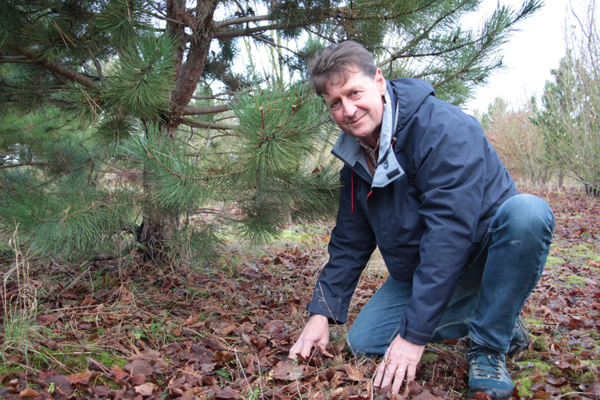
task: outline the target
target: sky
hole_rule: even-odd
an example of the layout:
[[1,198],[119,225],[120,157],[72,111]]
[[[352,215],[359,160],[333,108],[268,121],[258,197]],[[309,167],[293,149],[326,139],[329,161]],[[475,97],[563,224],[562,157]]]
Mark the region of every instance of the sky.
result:
[[[569,0],[544,0],[545,5],[532,16],[517,25],[518,31],[513,33],[508,42],[504,44],[501,50],[504,57],[504,69],[494,72],[488,81],[487,85],[476,90],[474,99],[468,102],[464,108],[471,113],[475,110],[486,112],[489,104],[493,102],[496,97],[501,97],[508,102],[513,109],[517,109],[533,96],[540,97],[543,91],[544,83],[552,78],[550,71],[558,67],[560,59],[566,54],[564,38],[564,30],[566,18],[569,13]],[[485,0],[479,16],[491,14],[498,3],[518,9],[525,0]],[[583,4],[583,0],[572,0],[574,8]]]

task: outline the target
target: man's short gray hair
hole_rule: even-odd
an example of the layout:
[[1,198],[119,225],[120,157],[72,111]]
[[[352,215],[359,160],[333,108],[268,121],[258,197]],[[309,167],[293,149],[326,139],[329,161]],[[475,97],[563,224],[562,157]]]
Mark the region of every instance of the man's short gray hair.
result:
[[318,96],[326,93],[327,82],[331,82],[334,77],[340,81],[334,84],[340,83],[343,85],[348,78],[349,74],[356,72],[356,67],[368,77],[374,78],[377,68],[370,53],[359,43],[352,41],[345,41],[340,43],[332,45],[316,56],[309,62],[308,71],[309,80]]

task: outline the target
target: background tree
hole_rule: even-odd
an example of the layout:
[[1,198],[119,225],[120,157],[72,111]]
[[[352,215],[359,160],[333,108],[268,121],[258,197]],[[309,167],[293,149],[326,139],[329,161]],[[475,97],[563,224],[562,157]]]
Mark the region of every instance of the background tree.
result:
[[487,113],[483,115],[482,122],[485,133],[496,149],[505,165],[515,180],[523,180],[528,183],[536,185],[545,183],[552,173],[546,159],[543,130],[532,122],[532,118],[535,114],[535,103],[531,102],[527,106],[515,111],[507,109],[509,105],[503,99],[497,98],[489,107]]
[[542,101],[543,108],[534,121],[544,128],[547,151],[550,160],[561,173],[568,173],[583,184],[587,193],[596,196],[600,194],[600,103],[600,47],[598,30],[595,18],[596,10],[595,0],[591,0],[588,4],[584,17],[572,12],[577,25],[569,32],[567,54],[561,61],[558,69],[551,72],[555,81],[546,83]]
[[[214,228],[227,221],[238,225],[249,237],[259,240],[274,235],[291,214],[307,219],[335,210],[337,177],[332,166],[311,166],[310,153],[323,148],[331,131],[321,104],[301,83],[308,56],[329,44],[350,38],[360,42],[373,52],[387,77],[411,76],[429,80],[442,98],[461,105],[502,61],[497,51],[518,22],[542,6],[540,0],[526,0],[519,11],[500,5],[478,31],[464,30],[459,23],[464,14],[476,11],[481,0],[341,1],[321,0],[211,1],[89,0],[7,0],[0,3],[0,105],[3,113],[0,170],[0,212],[3,229],[13,230],[15,223],[32,248],[68,254],[112,243],[124,254],[136,246],[149,258],[162,263],[175,256],[186,257],[208,253],[217,239]],[[256,68],[240,72],[234,66],[245,59],[250,66],[266,54],[276,65],[262,73]],[[236,203],[242,214],[234,218],[210,206]],[[121,241],[125,231],[133,235],[133,243]],[[190,224],[191,215],[200,215],[199,223]]]

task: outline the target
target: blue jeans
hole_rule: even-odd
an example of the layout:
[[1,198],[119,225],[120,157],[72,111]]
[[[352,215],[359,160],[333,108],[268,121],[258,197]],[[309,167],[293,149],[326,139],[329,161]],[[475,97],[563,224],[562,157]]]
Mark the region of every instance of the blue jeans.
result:
[[[460,276],[457,286],[439,324],[432,334],[430,341],[446,340],[468,336],[476,343],[490,347],[498,351],[507,352],[522,308],[542,274],[551,242],[554,223],[552,211],[545,201],[535,196],[526,194],[512,197],[501,206],[494,217],[484,238],[472,253]],[[353,324],[348,334],[348,346],[356,355],[384,355],[389,345],[398,334],[400,321],[412,293],[412,283],[401,282],[389,277],[385,283],[373,296],[364,307]]]

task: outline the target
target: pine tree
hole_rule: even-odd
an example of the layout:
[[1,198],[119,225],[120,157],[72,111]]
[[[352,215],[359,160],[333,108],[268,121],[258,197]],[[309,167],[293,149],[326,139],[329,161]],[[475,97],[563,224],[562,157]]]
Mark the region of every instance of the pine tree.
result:
[[[460,106],[502,61],[498,51],[518,22],[540,8],[541,0],[526,0],[518,11],[500,5],[477,32],[460,28],[461,16],[475,11],[482,0],[377,0],[373,1],[289,0],[250,1],[118,0],[5,0],[0,3],[0,109],[2,113],[0,148],[0,227],[13,232],[16,223],[31,249],[70,256],[115,246],[114,250],[126,255],[133,247],[158,263],[209,254],[219,240],[215,229],[229,221],[254,241],[272,237],[289,217],[309,219],[332,213],[336,206],[337,176],[335,165],[314,165],[315,153],[325,147],[334,130],[322,105],[303,84],[307,58],[329,44],[349,39],[363,43],[376,57],[386,77],[418,77],[431,81],[440,97]],[[270,70],[238,72],[234,66],[244,61],[254,66],[261,57],[276,61]],[[223,213],[232,204],[241,212],[235,216]],[[244,42],[254,58],[244,58]]]

